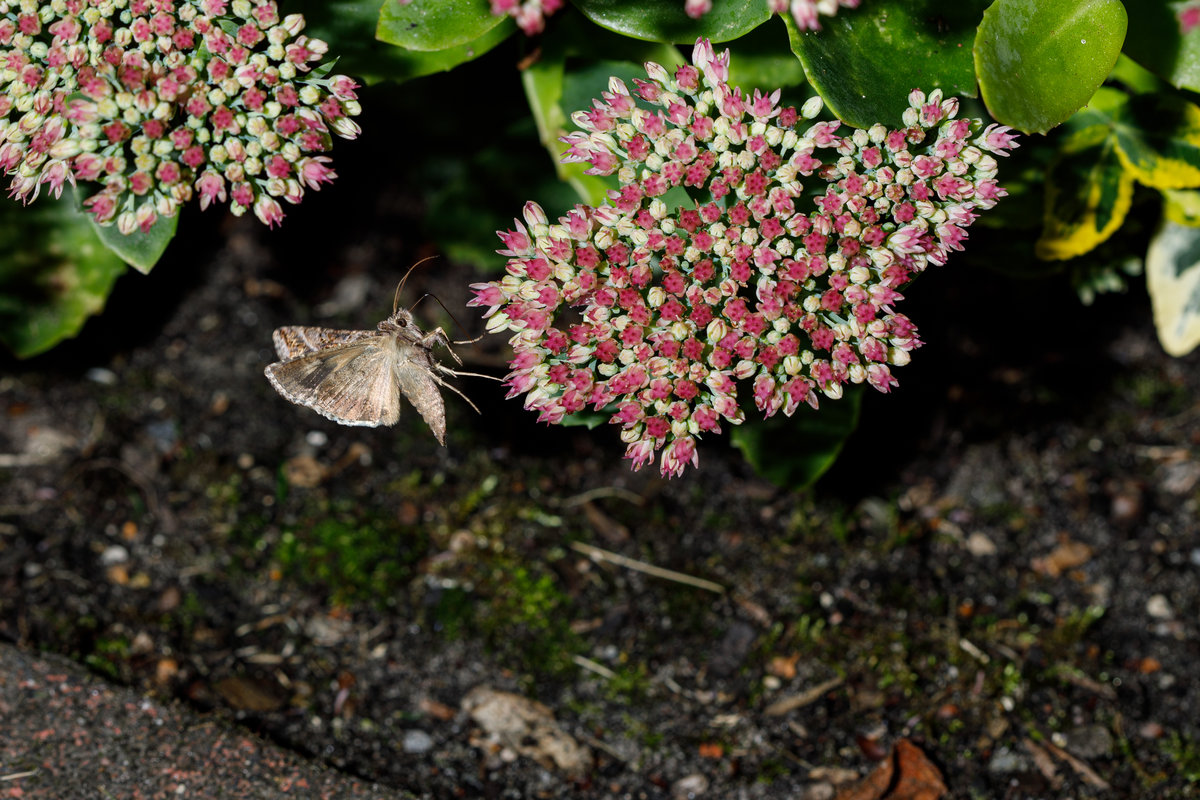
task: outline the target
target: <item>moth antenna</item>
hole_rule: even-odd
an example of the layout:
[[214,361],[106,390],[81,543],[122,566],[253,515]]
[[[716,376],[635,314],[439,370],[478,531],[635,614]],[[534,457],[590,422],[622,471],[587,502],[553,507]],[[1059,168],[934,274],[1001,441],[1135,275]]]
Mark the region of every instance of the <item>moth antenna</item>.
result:
[[412,271],[422,264],[437,257],[435,256],[429,256],[416,262],[406,271],[398,285],[394,296],[393,315],[398,308],[399,297],[408,278]]
[[[458,328],[465,330],[464,326],[460,323],[454,315],[437,296],[430,293],[426,293],[414,303],[410,310],[415,309],[418,304],[426,298],[431,297],[438,303],[451,319]],[[480,340],[484,337],[482,335],[476,339],[450,342],[453,344],[470,344]]]

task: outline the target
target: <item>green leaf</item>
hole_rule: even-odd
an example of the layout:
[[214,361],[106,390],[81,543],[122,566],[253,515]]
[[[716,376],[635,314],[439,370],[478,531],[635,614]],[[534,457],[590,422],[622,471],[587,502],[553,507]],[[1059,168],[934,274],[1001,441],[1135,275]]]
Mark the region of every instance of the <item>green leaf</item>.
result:
[[633,86],[633,78],[646,78],[644,64],[652,60],[670,69],[684,62],[678,49],[669,45],[651,44],[625,39],[597,29],[577,15],[563,15],[554,41],[548,42],[540,58],[522,72],[522,83],[537,127],[540,140],[549,153],[559,177],[573,187],[582,201],[593,206],[600,205],[617,185],[614,176],[585,175],[591,165],[584,163],[562,164],[561,157],[566,147],[559,139],[569,131],[577,129],[569,118],[575,111],[591,109],[593,100],[606,91],[612,77],[621,78],[629,88]]
[[512,21],[507,15],[492,15],[488,0],[416,0],[403,4],[395,0],[384,0],[379,12],[376,39],[414,51],[440,51],[476,40],[506,20]]
[[939,0],[890,0],[863,4],[861,8],[822,20],[822,31],[799,31],[791,17],[785,17],[792,51],[800,58],[810,83],[815,87],[833,113],[852,126],[867,127],[878,122],[898,126],[911,90],[919,88],[927,92],[940,87],[945,94],[975,97],[975,76],[970,54],[975,30],[987,0],[964,0],[951,6]]
[[19,357],[26,358],[48,350],[63,339],[76,335],[88,317],[101,311],[116,279],[126,268],[125,263],[102,245],[95,234],[88,217],[78,211],[69,199],[57,200],[48,197],[25,209],[9,201],[0,205],[0,340]]
[[[536,122],[539,140],[549,153],[559,177],[573,188],[582,202],[596,207],[603,202],[610,188],[615,188],[615,183],[607,177],[583,174],[591,166],[584,163],[562,164],[561,155],[566,146],[559,140],[568,130],[568,113],[562,105],[565,79],[565,59],[552,59],[545,56],[522,72],[521,79],[531,111]],[[606,80],[596,91],[596,95],[608,85]]]
[[1127,12],[1118,0],[997,0],[985,13],[976,38],[974,57],[983,97],[992,117],[1021,131],[1042,133],[1061,123],[1084,105],[1104,80],[1117,61],[1127,26]]
[[1047,171],[1044,228],[1035,250],[1039,258],[1050,260],[1072,258],[1090,250],[1110,236],[1120,227],[1130,208],[1134,182],[1133,175],[1125,169],[1117,150],[1115,137],[1102,121],[1077,130],[1065,141],[1058,156]]
[[613,412],[608,410],[600,411],[588,410],[566,415],[561,420],[559,424],[565,427],[583,427],[592,430],[608,422],[611,418]]
[[1167,353],[1176,357],[1185,355],[1200,345],[1200,229],[1165,221],[1152,239],[1146,258],[1147,287],[1151,298],[1155,322],[1160,342]]
[[502,24],[490,30],[475,40],[443,50],[426,52],[405,50],[401,48],[389,47],[391,51],[390,60],[393,66],[393,77],[398,80],[414,78],[450,70],[462,64],[482,56],[507,39],[515,29],[515,24]]
[[1180,3],[1140,2],[1135,6],[1136,12],[1131,15],[1124,44],[1124,52],[1135,61],[1178,88],[1200,91],[1200,28],[1194,28],[1183,34],[1177,14],[1182,10]]
[[[358,77],[370,83],[386,80],[403,80],[447,70],[482,55],[509,36],[516,28],[509,17],[494,17],[495,26],[473,40],[440,50],[425,52],[409,50],[379,41],[376,34],[380,19],[381,0],[289,0],[288,9],[302,12],[306,19],[305,34],[326,40],[330,45],[330,55],[337,58],[336,71]],[[397,0],[386,0],[392,5]]]
[[823,398],[819,409],[815,410],[803,404],[790,418],[780,413],[767,420],[747,416],[746,422],[731,429],[731,442],[740,450],[759,475],[779,486],[791,489],[801,489],[810,486],[834,463],[846,440],[857,427],[863,391],[861,387],[845,387],[844,396],[836,401]]
[[713,9],[697,20],[686,16],[683,0],[658,0],[652,3],[641,0],[574,0],[574,4],[586,17],[599,26],[624,36],[650,41],[692,44],[699,38],[706,38],[715,43],[735,39],[747,33],[767,20],[770,15],[766,0],[721,0],[713,4]]
[[127,235],[120,233],[116,225],[102,226],[95,223],[91,216],[87,216],[99,240],[114,254],[143,274],[148,274],[158,261],[176,233],[179,219],[178,215],[169,218],[159,217],[146,233],[136,231]]

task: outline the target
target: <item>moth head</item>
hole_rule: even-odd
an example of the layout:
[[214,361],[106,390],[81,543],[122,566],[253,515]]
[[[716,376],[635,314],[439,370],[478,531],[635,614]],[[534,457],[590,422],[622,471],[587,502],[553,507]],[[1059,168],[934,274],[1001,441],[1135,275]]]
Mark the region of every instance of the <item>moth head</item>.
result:
[[398,308],[386,319],[379,324],[379,330],[386,332],[393,332],[409,330],[417,330],[412,313],[409,309],[402,308]]

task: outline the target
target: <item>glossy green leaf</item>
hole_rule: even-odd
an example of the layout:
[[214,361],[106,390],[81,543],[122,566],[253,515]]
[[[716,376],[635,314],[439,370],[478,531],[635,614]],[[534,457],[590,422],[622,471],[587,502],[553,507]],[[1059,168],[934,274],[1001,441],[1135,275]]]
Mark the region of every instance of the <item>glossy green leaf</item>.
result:
[[860,128],[879,122],[892,126],[899,125],[911,90],[918,88],[927,92],[940,87],[947,95],[975,96],[975,81],[971,50],[977,24],[988,0],[966,0],[952,5],[936,0],[890,0],[866,3],[856,10],[844,10],[833,18],[823,18],[821,31],[799,31],[790,17],[786,17],[791,48],[803,64],[808,79],[838,118]]
[[488,0],[412,0],[406,4],[395,0],[385,0],[379,8],[376,37],[382,41],[415,51],[440,51],[476,40],[509,18],[505,15],[492,15]]
[[334,70],[373,83],[384,80],[403,80],[448,70],[482,55],[508,37],[516,28],[509,17],[494,17],[496,24],[476,39],[440,50],[426,52],[410,50],[383,42],[376,38],[381,6],[381,0],[290,0],[287,7],[304,13],[307,23],[304,33],[324,40],[330,44],[330,56],[338,59]]
[[1104,125],[1099,124],[1073,133],[1047,172],[1044,228],[1035,250],[1041,259],[1063,259],[1075,257],[1090,250],[1113,234],[1124,221],[1131,204],[1134,181],[1132,174],[1125,169],[1117,150],[1115,138]]
[[983,98],[993,118],[1024,132],[1045,132],[1066,120],[1089,99],[1115,65],[1127,28],[1127,12],[1118,0],[997,0],[985,13],[976,38],[974,56]]
[[0,340],[19,357],[25,358],[46,351],[62,340],[77,335],[88,317],[101,311],[117,277],[126,269],[125,263],[100,243],[88,218],[77,210],[69,199],[56,200],[46,197],[26,208],[7,201],[0,205]]
[[1165,220],[1151,242],[1146,259],[1147,287],[1151,298],[1155,323],[1160,342],[1167,353],[1173,356],[1183,356],[1195,349],[1200,342],[1200,228],[1179,225]]
[[734,39],[747,33],[767,20],[770,14],[765,0],[718,0],[710,11],[698,19],[692,19],[685,14],[683,1],[667,0],[574,0],[574,4],[586,17],[599,26],[624,36],[650,41],[692,44],[699,38],[706,38],[715,43]]
[[746,422],[731,429],[731,441],[743,454],[759,475],[779,486],[791,489],[802,489],[811,485],[834,463],[846,440],[857,426],[862,398],[862,387],[847,387],[842,398],[835,401],[823,397],[817,411],[804,404],[789,418],[780,413],[769,419],[764,420],[748,412]]
[[1123,51],[1131,58],[1158,76],[1177,87],[1200,92],[1200,28],[1193,28],[1184,34],[1178,15],[1183,9],[1182,3],[1150,2],[1138,2],[1133,4]]
[[116,225],[102,226],[98,225],[88,217],[99,240],[113,253],[141,273],[148,274],[158,261],[175,235],[179,219],[178,215],[168,218],[159,217],[147,232],[136,231],[127,235],[120,233]]
[[477,39],[464,44],[437,51],[411,51],[395,47],[388,47],[392,51],[389,57],[395,79],[409,79],[451,70],[459,65],[478,58],[488,52],[507,39],[515,31],[515,25],[511,21],[491,29]]

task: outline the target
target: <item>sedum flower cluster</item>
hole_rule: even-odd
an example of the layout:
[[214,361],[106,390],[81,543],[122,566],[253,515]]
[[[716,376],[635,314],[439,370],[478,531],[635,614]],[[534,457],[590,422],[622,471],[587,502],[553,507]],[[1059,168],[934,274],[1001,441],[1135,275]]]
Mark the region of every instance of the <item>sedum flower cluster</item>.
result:
[[201,207],[228,200],[235,215],[251,209],[262,222],[274,226],[284,217],[279,200],[295,203],[336,176],[323,153],[331,147],[331,134],[353,139],[360,130],[350,118],[360,112],[354,81],[342,75],[320,77],[311,71],[327,51],[325,42],[303,36],[304,18],[297,14],[281,18],[273,0],[0,0],[0,168],[11,177],[10,195],[27,203],[37,197],[43,185],[56,196],[76,180],[101,185],[83,204],[99,224],[115,223],[123,233],[148,230],[157,218],[175,216],[180,205],[198,194]]
[[[800,30],[820,30],[819,15],[835,16],[839,7],[855,8],[859,6],[860,0],[766,0],[771,13],[782,14],[790,12]],[[696,20],[712,10],[713,0],[685,0],[684,8],[687,15]]]
[[513,17],[520,29],[528,36],[533,36],[540,33],[544,30],[545,18],[550,16],[561,8],[564,0],[490,0],[491,13],[496,16],[502,16],[507,15]]
[[616,78],[593,108],[572,117],[581,130],[567,136],[566,161],[591,163],[590,174],[617,174],[620,186],[600,208],[578,205],[555,224],[532,202],[514,229],[500,234],[508,261],[503,279],[475,285],[471,305],[487,307],[488,331],[512,331],[509,397],[525,394],[525,406],[550,424],[588,408],[611,410],[634,470],[661,455],[661,472],[672,477],[698,461],[696,439],[744,420],[738,390],[744,386],[764,417],[841,396],[844,385],[866,383],[885,393],[897,384],[890,367],[904,365],[920,342],[914,323],[896,310],[901,287],[930,264],[941,264],[962,242],[978,210],[992,207],[1005,193],[996,183],[997,155],[1016,146],[1007,128],[956,118],[957,100],[914,91],[898,131],[879,125],[839,135],[839,122],[811,122],[822,108],[818,97],[799,110],[778,105],[780,93],[748,95],[727,84],[729,51],[717,57],[708,41],[700,40],[689,64],[671,74],[659,64],[647,63],[648,80],[636,80],[632,91]]

